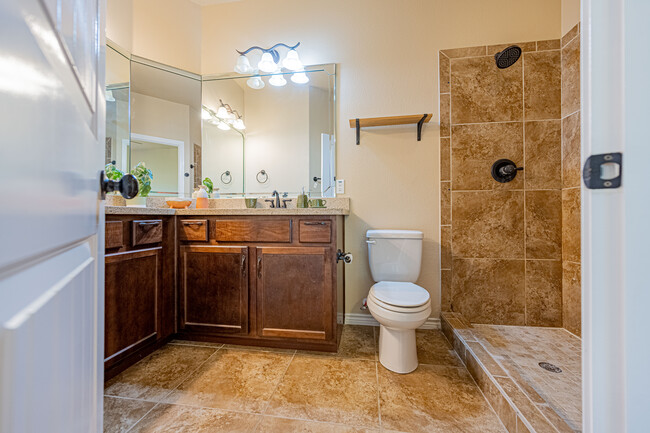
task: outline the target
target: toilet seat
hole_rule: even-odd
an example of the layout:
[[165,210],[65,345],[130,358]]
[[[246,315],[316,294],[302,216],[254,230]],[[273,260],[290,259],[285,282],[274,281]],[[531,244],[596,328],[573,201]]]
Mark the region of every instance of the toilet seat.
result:
[[372,293],[369,293],[367,300],[368,304],[373,304],[381,308],[386,311],[403,314],[416,314],[426,310],[430,308],[430,301],[424,302],[426,303],[422,305],[417,307],[400,307],[384,303],[376,298]]
[[429,304],[430,296],[427,290],[415,284],[408,282],[381,281],[371,287],[369,294],[378,304],[387,309],[400,312],[415,312],[422,311]]

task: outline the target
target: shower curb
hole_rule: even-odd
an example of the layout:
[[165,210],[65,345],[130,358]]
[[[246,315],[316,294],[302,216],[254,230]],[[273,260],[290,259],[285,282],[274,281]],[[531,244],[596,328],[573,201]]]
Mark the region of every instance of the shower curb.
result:
[[550,407],[534,389],[516,378],[517,372],[509,372],[489,352],[489,347],[485,347],[475,336],[472,330],[472,326],[461,314],[452,312],[442,312],[441,317],[441,330],[462,361],[489,403],[509,433],[573,433],[581,431],[574,429]]

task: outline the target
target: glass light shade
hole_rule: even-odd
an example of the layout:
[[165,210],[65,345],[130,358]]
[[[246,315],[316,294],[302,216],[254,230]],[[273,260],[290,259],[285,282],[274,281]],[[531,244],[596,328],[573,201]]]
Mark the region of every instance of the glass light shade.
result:
[[309,82],[309,79],[305,72],[297,72],[293,74],[292,73],[291,81],[297,84],[304,84]]
[[233,127],[239,130],[244,130],[245,128],[245,126],[243,120],[240,118],[239,118],[235,120],[233,124]]
[[228,124],[223,122],[219,122],[217,126],[219,129],[224,130],[229,130],[230,128]]
[[263,53],[259,63],[258,64],[258,69],[265,72],[271,72],[275,71],[278,65],[273,61],[273,58],[271,54],[267,52],[266,52],[264,53]]
[[247,85],[253,89],[261,89],[265,87],[265,84],[263,80],[258,76],[254,77],[252,77],[247,80]]
[[242,74],[246,74],[250,73],[254,70],[253,69],[248,59],[245,55],[240,55],[237,61],[236,65],[234,69],[236,73]]
[[106,102],[115,102],[115,99],[112,90],[106,90],[105,92],[105,96]]
[[285,58],[282,62],[283,67],[289,70],[296,71],[302,69],[303,67],[302,63],[296,50],[292,49],[287,54]]
[[208,120],[212,118],[211,114],[204,108],[202,110],[202,119],[204,120]]
[[217,111],[216,116],[221,119],[225,119],[228,118],[229,114],[226,108],[222,106]]
[[273,75],[269,80],[269,84],[279,87],[286,85],[287,83],[286,79],[280,74],[276,75]]

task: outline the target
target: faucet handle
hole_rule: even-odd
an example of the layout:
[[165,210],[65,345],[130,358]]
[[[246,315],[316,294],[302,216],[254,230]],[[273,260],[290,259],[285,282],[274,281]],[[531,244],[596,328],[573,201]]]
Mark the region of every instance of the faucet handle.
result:
[[282,207],[285,208],[287,208],[287,203],[292,201],[292,199],[284,199],[282,200],[283,204]]
[[274,200],[269,200],[267,199],[263,201],[271,203],[270,207],[273,208],[275,208],[275,204]]

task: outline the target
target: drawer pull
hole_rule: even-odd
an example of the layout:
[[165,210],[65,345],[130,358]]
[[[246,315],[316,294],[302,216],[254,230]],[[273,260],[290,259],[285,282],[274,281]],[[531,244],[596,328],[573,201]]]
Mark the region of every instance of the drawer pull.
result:
[[257,274],[258,278],[261,278],[262,268],[262,256],[260,255],[257,260]]
[[200,226],[204,224],[203,223],[202,221],[183,221],[182,223],[185,225],[196,225]]
[[157,222],[139,222],[139,225],[142,226],[154,225],[158,225],[161,223]]
[[303,223],[306,225],[326,225],[326,222],[318,221],[320,222],[310,222],[308,221]]
[[241,271],[245,276],[246,271],[245,264],[246,260],[246,256],[247,255],[243,254],[241,256]]

